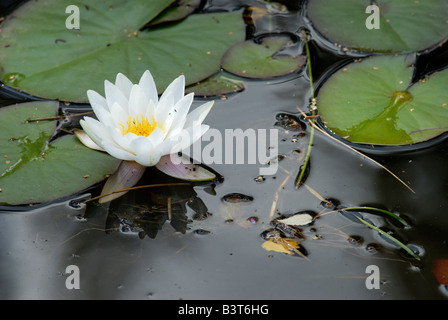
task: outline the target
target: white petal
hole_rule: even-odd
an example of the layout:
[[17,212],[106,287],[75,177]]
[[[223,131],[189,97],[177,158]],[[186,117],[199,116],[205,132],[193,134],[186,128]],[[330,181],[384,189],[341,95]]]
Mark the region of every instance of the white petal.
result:
[[159,162],[162,155],[159,153],[154,153],[154,152],[147,155],[143,155],[143,154],[136,157],[136,161],[142,165],[147,166],[153,166],[157,164]]
[[184,129],[192,126],[197,125],[202,123],[214,104],[214,101],[210,101],[206,103],[205,103],[200,106],[196,108],[187,115],[186,121],[184,125]]
[[129,99],[129,97],[133,84],[127,77],[120,73],[118,73],[116,79],[115,84],[118,89],[120,89],[120,90],[127,99]]
[[167,136],[168,137],[177,133],[184,128],[184,124],[191,105],[193,101],[194,95],[192,93],[185,96],[175,105],[172,113],[170,117],[165,121],[164,126]]
[[121,131],[124,129],[127,129],[128,125],[127,126],[129,114],[125,112],[121,106],[117,103],[116,102],[112,105],[111,110],[111,117],[113,120],[113,125],[109,126],[115,128]]
[[[109,177],[104,186],[101,193],[101,198],[99,199],[99,203],[105,203],[113,200],[123,195],[128,191],[120,192],[115,192],[117,191],[133,187],[140,179],[144,173],[146,169],[146,167],[132,161],[122,161],[119,167],[115,173]],[[107,194],[112,193],[109,195]]]
[[146,93],[149,100],[153,100],[155,106],[158,102],[158,94],[154,80],[149,70],[146,70],[142,76],[139,82],[139,84]]
[[186,129],[183,129],[190,133],[191,138],[190,143],[190,144],[182,146],[182,149],[186,148],[193,144],[197,141],[203,136],[206,131],[208,131],[209,127],[208,125],[201,124],[201,125],[190,127]]
[[88,135],[98,146],[103,147],[103,140],[111,139],[106,126],[102,123],[90,117],[84,117],[84,119],[80,120],[80,124],[84,130]]
[[105,150],[96,144],[85,131],[75,128],[73,130],[78,139],[88,148],[100,151],[105,151]]
[[185,83],[185,79],[184,75],[181,75],[172,82],[166,89],[162,95],[160,99],[161,100],[165,95],[172,94],[174,99],[174,104],[178,102],[184,95]]
[[[134,85],[131,90],[129,101],[129,115],[135,119],[139,118],[146,113],[146,109],[148,106],[148,101],[149,101],[143,88],[139,85]],[[150,120],[152,119],[147,119]]]
[[117,147],[123,149],[123,150],[132,154],[135,155],[135,154],[131,146],[132,141],[138,137],[138,136],[132,133],[129,133],[123,136],[121,132],[119,132],[113,128],[109,128],[108,132],[111,138],[110,141],[112,143]]
[[156,108],[156,115],[155,119],[158,121],[164,122],[172,111],[174,107],[174,98],[172,93],[168,93],[168,94],[163,95],[160,99],[158,104]]
[[106,110],[109,110],[108,107],[106,99],[94,90],[87,90],[87,94],[89,101],[91,104],[95,104],[98,107],[102,107]]
[[156,118],[156,106],[152,100],[150,100],[147,105],[145,113],[143,114],[148,120],[152,120],[153,117]]
[[165,134],[160,127],[156,127],[152,133],[147,137],[145,138],[152,142],[150,143],[155,147],[162,143],[165,138]]
[[177,152],[179,152],[179,148],[174,147],[180,143],[181,139],[180,135],[176,135],[176,136],[166,139],[157,145],[156,149],[158,153],[162,154],[160,155],[165,155]]
[[150,165],[153,166],[157,164],[160,160],[163,155],[160,153],[156,152],[156,153],[151,154]]
[[209,125],[196,125],[198,126],[193,126],[182,130],[179,134],[173,136],[166,140],[158,146],[157,150],[166,154],[177,153],[187,148],[199,139],[200,139],[203,134],[209,129]]
[[128,111],[128,100],[120,89],[110,82],[106,80],[105,83],[105,93],[107,104],[112,107],[114,103],[118,103],[127,113]]
[[107,126],[112,125],[113,125],[113,120],[111,117],[110,112],[105,99],[97,93],[95,91],[89,90],[87,93],[91,106],[95,115],[98,120]]
[[138,137],[132,141],[131,146],[135,153],[136,154],[135,161],[142,165],[147,166],[151,166],[155,164],[156,163],[152,163],[152,157],[154,154],[154,146],[150,140],[145,137],[141,136]]
[[125,160],[133,160],[135,159],[135,155],[127,151],[116,146],[115,143],[108,141],[104,141],[102,142],[102,146],[106,152],[110,154],[112,156],[118,159]]

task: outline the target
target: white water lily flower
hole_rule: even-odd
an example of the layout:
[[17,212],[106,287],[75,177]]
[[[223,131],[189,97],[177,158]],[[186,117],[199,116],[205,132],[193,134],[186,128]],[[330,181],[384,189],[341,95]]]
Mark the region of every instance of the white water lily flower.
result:
[[116,158],[127,161],[134,161],[143,166],[153,166],[157,164],[162,156],[178,152],[194,143],[208,130],[209,126],[202,123],[213,105],[213,101],[208,102],[189,112],[194,96],[193,92],[184,96],[185,80],[183,74],[175,79],[167,88],[159,99],[155,83],[151,74],[147,69],[142,76],[138,84],[134,84],[123,74],[119,73],[114,84],[105,80],[105,97],[92,90],[88,90],[87,95],[94,112],[98,120],[91,117],[85,117],[80,122],[81,126],[94,143],[90,142],[84,143],[89,147],[104,151]]

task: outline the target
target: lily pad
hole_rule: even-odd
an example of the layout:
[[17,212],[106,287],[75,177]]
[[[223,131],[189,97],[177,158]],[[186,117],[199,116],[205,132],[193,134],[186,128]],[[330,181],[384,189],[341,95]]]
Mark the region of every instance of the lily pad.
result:
[[56,121],[52,120],[37,120],[54,116],[58,113],[59,103],[54,101],[45,101],[41,102],[31,102],[0,108],[0,147],[2,160],[0,164],[0,204],[17,205],[33,203],[45,203],[77,193],[99,182],[118,168],[119,161],[101,152],[91,150],[83,146],[75,136],[67,135],[48,143],[55,131]]
[[193,13],[201,4],[201,0],[180,0],[175,3],[169,7],[160,14],[147,25],[150,26],[154,26],[158,24],[169,22],[177,21],[185,18],[189,15]]
[[[307,6],[307,14],[314,28],[327,39],[337,45],[367,52],[407,52],[420,51],[434,47],[448,38],[448,2],[444,0],[428,0],[422,1],[400,0],[383,0],[371,1],[349,0],[309,0]],[[366,10],[370,4],[375,4],[378,9],[377,29],[370,26],[374,21],[374,11]]]
[[290,44],[291,40],[287,37],[265,37],[259,44],[251,40],[244,41],[231,47],[223,57],[222,62],[222,67],[227,71],[242,77],[253,78],[268,78],[290,74],[294,72],[304,65],[306,57],[299,55],[295,56],[283,55],[279,53],[284,47]]
[[195,96],[200,96],[205,97],[216,96],[234,93],[239,92],[244,90],[245,88],[244,82],[237,78],[237,77],[226,73],[222,71],[202,81],[192,85],[186,88],[186,93],[194,92]]
[[[120,0],[104,1],[41,0],[28,2],[23,5],[4,21],[0,35],[0,63],[2,67],[0,77],[6,84],[32,95],[45,98],[83,103],[87,102],[86,91],[91,89],[102,93],[105,78],[112,81],[119,72],[126,74],[132,82],[137,82],[144,70],[150,69],[161,93],[175,77],[182,73],[185,74],[187,85],[203,80],[219,71],[221,57],[230,46],[245,39],[245,32],[241,11],[191,15],[180,22],[140,30],[147,22],[152,20],[171,4],[174,0],[138,0],[126,2]],[[66,20],[71,17],[64,12],[69,5],[75,5],[79,8],[80,30],[66,29]]]
[[414,71],[415,55],[387,56],[375,56],[347,65],[336,72],[325,82],[319,90],[317,98],[317,104],[320,116],[328,128],[340,136],[352,142],[366,144],[389,145],[401,145],[412,144],[428,140],[448,131],[448,92],[446,88],[448,81],[448,69],[433,73],[424,78],[412,83]]

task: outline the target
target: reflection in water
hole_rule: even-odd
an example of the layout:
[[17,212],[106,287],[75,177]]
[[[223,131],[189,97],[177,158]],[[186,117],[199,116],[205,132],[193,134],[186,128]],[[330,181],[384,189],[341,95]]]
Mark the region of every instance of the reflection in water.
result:
[[162,174],[157,170],[153,168],[148,169],[147,177],[143,177],[139,184],[142,185],[148,184],[144,181],[150,178],[151,184],[160,183],[165,183],[169,186],[147,189],[142,189],[134,190],[117,199],[112,201],[109,205],[105,228],[107,233],[116,231],[137,233],[142,240],[145,236],[154,239],[158,233],[162,228],[167,220],[177,232],[184,234],[189,229],[188,224],[191,222],[187,216],[187,206],[194,211],[192,218],[195,220],[203,220],[207,218],[208,214],[208,210],[205,204],[197,195],[192,186],[182,186],[170,187],[169,183],[173,181],[178,181]]

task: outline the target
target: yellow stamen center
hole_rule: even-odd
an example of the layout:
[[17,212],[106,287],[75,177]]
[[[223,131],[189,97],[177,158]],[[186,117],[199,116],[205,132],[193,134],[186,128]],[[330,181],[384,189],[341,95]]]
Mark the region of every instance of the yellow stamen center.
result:
[[123,129],[123,135],[127,134],[128,133],[133,133],[139,136],[143,136],[147,137],[148,136],[157,128],[158,122],[154,120],[154,117],[152,117],[152,123],[149,122],[147,118],[142,115],[141,116],[139,120],[139,117],[135,118],[129,116],[127,123],[127,127],[126,129],[124,125],[121,125]]

